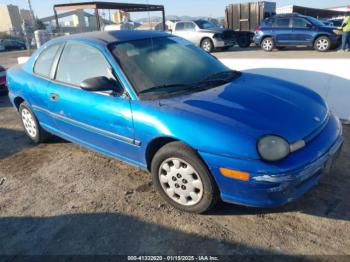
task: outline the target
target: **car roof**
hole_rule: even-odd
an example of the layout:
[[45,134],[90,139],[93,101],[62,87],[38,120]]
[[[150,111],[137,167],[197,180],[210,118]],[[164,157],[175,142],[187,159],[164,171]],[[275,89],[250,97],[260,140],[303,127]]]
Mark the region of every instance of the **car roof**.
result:
[[107,44],[111,43],[128,41],[145,39],[155,37],[165,37],[171,35],[167,33],[162,31],[139,30],[138,30],[117,30],[113,31],[97,31],[85,33],[70,35],[57,38],[61,40],[84,39],[90,41],[96,41],[103,42]]
[[269,18],[286,18],[299,17],[308,18],[309,16],[302,15],[302,14],[295,13],[292,13],[288,14],[278,14],[274,16],[273,16]]

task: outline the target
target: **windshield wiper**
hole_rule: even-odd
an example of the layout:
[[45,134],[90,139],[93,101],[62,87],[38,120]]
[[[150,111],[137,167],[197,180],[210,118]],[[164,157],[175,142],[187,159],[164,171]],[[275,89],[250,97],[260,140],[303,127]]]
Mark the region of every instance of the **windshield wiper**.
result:
[[[166,92],[170,91],[172,92],[181,91],[184,89],[192,88],[193,86],[193,84],[166,84],[164,85],[157,86],[147,89],[143,90],[139,92],[141,94],[159,92]],[[179,89],[171,89],[175,87],[181,88]]]
[[228,82],[233,80],[237,78],[241,75],[241,72],[233,70],[228,70],[230,71],[224,71],[212,74],[206,77],[202,82],[213,81],[219,80],[228,81]]

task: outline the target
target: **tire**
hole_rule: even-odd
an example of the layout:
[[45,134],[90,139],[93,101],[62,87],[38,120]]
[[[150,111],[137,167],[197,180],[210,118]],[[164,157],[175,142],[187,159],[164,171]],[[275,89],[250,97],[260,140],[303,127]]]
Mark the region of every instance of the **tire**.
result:
[[240,48],[247,48],[251,45],[251,41],[249,36],[243,35],[244,36],[240,36],[237,40],[237,43]]
[[153,178],[153,184],[162,197],[171,205],[178,209],[188,212],[197,213],[202,213],[208,210],[215,205],[219,198],[219,192],[215,182],[207,167],[198,156],[195,150],[180,142],[172,142],[162,147],[155,155],[152,161],[151,170]]
[[26,102],[24,102],[20,104],[19,108],[19,112],[21,117],[21,121],[26,134],[30,139],[33,142],[37,144],[43,142],[45,142],[51,135],[43,129],[42,128],[39,123],[37,119]]
[[325,52],[329,51],[331,47],[331,43],[330,39],[326,36],[321,36],[316,39],[314,43],[314,49],[319,52]]
[[268,37],[267,37],[263,39],[261,43],[261,47],[264,51],[269,52],[273,51],[273,50],[275,47],[275,43],[273,39],[274,38]]
[[205,38],[201,41],[201,45],[200,45],[203,50],[209,53],[213,51],[214,47],[214,45],[211,39],[209,38]]

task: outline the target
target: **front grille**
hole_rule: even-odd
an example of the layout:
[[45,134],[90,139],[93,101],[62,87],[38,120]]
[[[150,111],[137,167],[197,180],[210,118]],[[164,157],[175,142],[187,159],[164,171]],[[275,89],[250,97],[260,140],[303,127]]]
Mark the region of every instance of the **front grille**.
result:
[[222,38],[226,40],[227,39],[234,39],[235,37],[235,32],[230,30],[227,30],[222,33]]

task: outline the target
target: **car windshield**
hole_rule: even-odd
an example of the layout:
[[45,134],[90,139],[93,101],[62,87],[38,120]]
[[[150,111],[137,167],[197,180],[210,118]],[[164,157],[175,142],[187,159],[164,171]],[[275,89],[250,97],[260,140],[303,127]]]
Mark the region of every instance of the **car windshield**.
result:
[[190,92],[194,92],[219,85],[228,82],[238,75],[235,71],[231,71],[214,57],[187,41],[177,37],[159,37],[112,44],[110,48],[115,58],[133,86],[139,96],[147,95],[160,96],[174,95],[184,91]]
[[314,25],[321,26],[325,26],[325,24],[319,20],[315,18],[311,17],[308,17],[308,20],[312,22]]
[[201,20],[197,20],[199,21],[194,21],[200,29],[208,29],[218,27],[218,26],[213,23],[209,21]]

